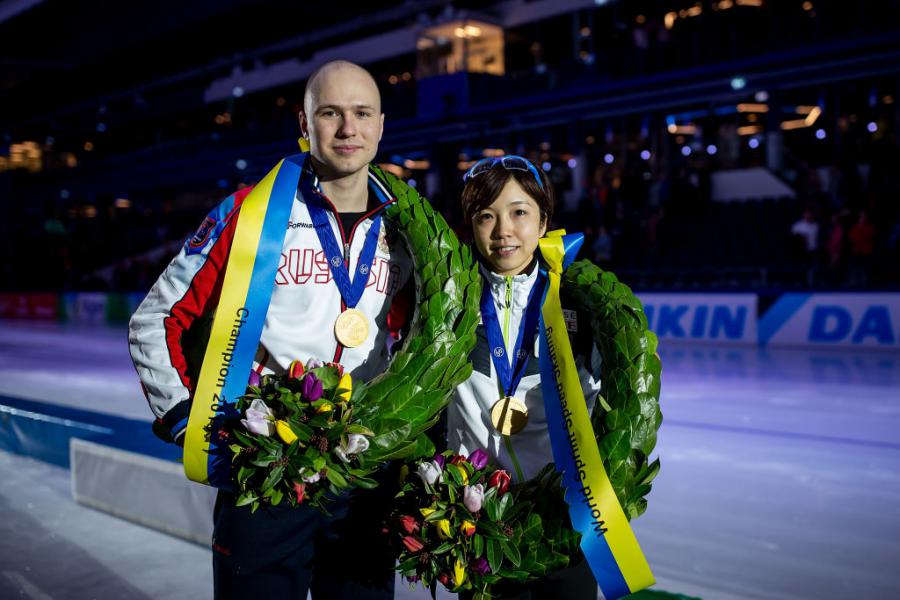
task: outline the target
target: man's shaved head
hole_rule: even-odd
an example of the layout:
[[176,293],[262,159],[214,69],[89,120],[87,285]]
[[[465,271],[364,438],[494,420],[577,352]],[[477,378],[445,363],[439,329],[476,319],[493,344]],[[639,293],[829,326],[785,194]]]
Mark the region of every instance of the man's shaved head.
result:
[[304,96],[304,107],[299,116],[301,131],[309,142],[310,155],[320,177],[335,179],[349,176],[366,178],[367,166],[375,157],[383,131],[384,116],[381,110],[381,99],[377,85],[368,71],[348,61],[339,60],[327,63],[313,72],[308,81]]
[[315,69],[308,79],[305,89],[303,103],[304,110],[308,115],[313,109],[314,99],[318,94],[324,82],[333,76],[350,72],[364,77],[371,85],[375,92],[375,96],[378,101],[377,111],[381,113],[381,100],[376,81],[367,70],[354,63],[344,60],[335,60],[330,62],[326,63]]

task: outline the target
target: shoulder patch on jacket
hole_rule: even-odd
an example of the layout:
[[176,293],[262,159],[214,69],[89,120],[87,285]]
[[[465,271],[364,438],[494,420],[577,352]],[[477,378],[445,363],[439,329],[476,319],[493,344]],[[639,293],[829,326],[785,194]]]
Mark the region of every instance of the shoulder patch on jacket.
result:
[[200,252],[204,248],[217,224],[217,220],[208,214],[193,236],[188,241],[186,250],[188,254],[192,254]]

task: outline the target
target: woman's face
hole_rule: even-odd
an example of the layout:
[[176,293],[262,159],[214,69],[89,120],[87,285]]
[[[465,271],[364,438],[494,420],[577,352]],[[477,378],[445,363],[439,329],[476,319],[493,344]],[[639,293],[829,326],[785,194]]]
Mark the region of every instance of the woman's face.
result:
[[538,203],[511,177],[493,204],[474,215],[472,223],[476,247],[491,270],[499,275],[516,275],[525,270],[531,262],[539,240],[546,231],[546,224],[542,218]]

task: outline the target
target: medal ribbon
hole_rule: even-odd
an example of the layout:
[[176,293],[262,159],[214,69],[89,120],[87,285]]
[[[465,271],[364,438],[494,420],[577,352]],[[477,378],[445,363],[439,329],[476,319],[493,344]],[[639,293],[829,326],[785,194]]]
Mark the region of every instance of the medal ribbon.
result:
[[381,228],[381,214],[376,216],[366,235],[364,243],[352,281],[348,269],[349,258],[344,255],[333,231],[324,205],[325,201],[320,191],[314,187],[312,175],[307,174],[302,178],[301,190],[307,205],[318,238],[328,260],[329,267],[342,298],[348,308],[355,308],[365,291]]
[[221,292],[192,404],[185,436],[184,467],[187,477],[194,481],[225,489],[230,489],[230,452],[226,440],[219,436],[219,425],[222,420],[239,416],[234,404],[245,392],[253,359],[257,350],[270,300],[288,221],[306,154],[299,154],[281,160],[253,189],[243,202],[237,216],[238,220],[227,263]]
[[506,396],[513,396],[524,374],[531,352],[523,347],[532,348],[536,334],[545,279],[543,273],[539,273],[529,294],[526,311],[515,343],[512,356],[507,356],[506,346],[500,326],[491,291],[490,282],[485,278],[482,286],[481,305],[482,316],[494,366]]
[[573,260],[583,241],[583,234],[567,235],[561,230],[549,233],[539,241],[540,250],[548,268],[548,283],[541,311],[540,336],[540,356],[542,387],[549,432],[555,465],[561,475],[573,527],[582,534],[580,546],[606,600],[613,600],[648,587],[654,583],[654,577],[633,533],[604,468],[576,369],[559,298],[560,282],[563,271]]

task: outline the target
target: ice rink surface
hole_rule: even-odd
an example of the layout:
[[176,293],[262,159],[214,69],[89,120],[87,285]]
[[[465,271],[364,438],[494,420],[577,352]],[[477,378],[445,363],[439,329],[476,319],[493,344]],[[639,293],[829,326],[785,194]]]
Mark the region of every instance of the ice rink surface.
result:
[[[900,354],[853,351],[760,350],[753,348],[668,345],[661,349],[663,364],[662,408],[665,418],[656,450],[663,466],[650,495],[648,512],[633,525],[661,589],[711,599],[785,599],[900,598]],[[212,597],[209,550],[78,505],[71,498],[68,470],[0,451],[0,511],[0,598],[96,598],[199,599]],[[0,394],[149,420],[149,413],[128,356],[125,330],[0,322]],[[399,584],[396,598],[428,598]]]

